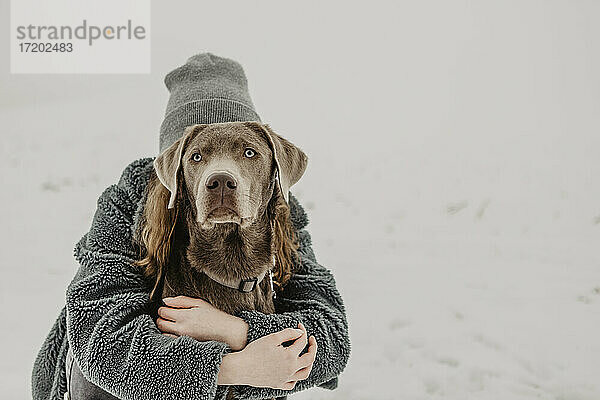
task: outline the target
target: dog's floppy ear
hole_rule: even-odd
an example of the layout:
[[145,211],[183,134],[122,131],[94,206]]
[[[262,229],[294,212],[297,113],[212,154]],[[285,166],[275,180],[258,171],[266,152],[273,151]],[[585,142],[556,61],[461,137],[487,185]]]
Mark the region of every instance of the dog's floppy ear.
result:
[[186,144],[192,136],[195,136],[202,128],[198,125],[194,125],[186,128],[182,137],[176,141],[155,158],[153,165],[157,175],[160,181],[171,193],[168,205],[168,209],[173,208],[176,200],[178,185],[177,178],[179,169],[181,165],[181,160]]
[[304,152],[296,146],[276,133],[267,125],[263,123],[262,127],[266,135],[273,154],[277,170],[280,188],[286,202],[290,199],[288,193],[291,187],[300,180],[306,170],[308,158]]

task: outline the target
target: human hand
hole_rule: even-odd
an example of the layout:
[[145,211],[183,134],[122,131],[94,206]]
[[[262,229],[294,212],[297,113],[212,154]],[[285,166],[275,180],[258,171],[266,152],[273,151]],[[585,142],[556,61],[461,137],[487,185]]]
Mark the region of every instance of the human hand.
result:
[[[218,378],[218,384],[248,385],[256,387],[267,387],[276,389],[291,390],[295,387],[297,381],[307,379],[312,369],[317,354],[317,343],[314,336],[307,337],[307,332],[303,324],[298,324],[300,329],[288,328],[260,338],[248,344],[242,351],[228,354],[224,356]],[[285,347],[281,344],[291,340],[295,341],[289,346]],[[308,342],[308,352],[299,357]]]
[[162,299],[166,305],[158,309],[157,327],[163,334],[174,337],[185,335],[200,341],[216,340],[226,343],[234,350],[241,350],[246,346],[248,330],[248,324],[242,319],[220,310],[204,300],[185,296],[178,296]]

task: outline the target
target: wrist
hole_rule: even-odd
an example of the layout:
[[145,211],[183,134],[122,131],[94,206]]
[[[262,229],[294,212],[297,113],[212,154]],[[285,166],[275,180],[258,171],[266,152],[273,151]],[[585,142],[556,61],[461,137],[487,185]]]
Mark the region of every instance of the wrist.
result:
[[217,379],[217,385],[243,385],[244,383],[240,372],[244,370],[243,362],[244,358],[244,354],[241,352],[232,352],[223,356]]
[[228,326],[226,328],[226,335],[225,342],[230,346],[232,350],[237,351],[244,349],[247,343],[247,338],[249,326],[243,319],[236,316],[231,315]]

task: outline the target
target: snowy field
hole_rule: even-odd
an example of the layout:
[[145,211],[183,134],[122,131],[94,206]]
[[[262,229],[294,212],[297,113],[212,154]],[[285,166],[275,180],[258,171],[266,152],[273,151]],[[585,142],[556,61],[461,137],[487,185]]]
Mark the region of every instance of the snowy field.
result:
[[[77,267],[71,249],[89,227],[99,194],[110,184],[116,183],[123,168],[134,159],[157,154],[159,128],[167,98],[161,77],[196,51],[209,51],[243,62],[258,113],[278,132],[305,150],[310,159],[307,173],[292,191],[307,209],[317,260],[332,270],[347,307],[352,345],[351,359],[335,392],[316,388],[292,397],[296,399],[512,399],[600,400],[600,132],[600,4],[589,2],[384,2],[362,9],[322,2],[300,10],[273,1],[237,4],[235,13],[227,3],[209,11],[192,1],[182,2],[178,13],[165,3],[153,3],[153,72],[149,75],[10,76],[7,61],[2,63],[0,82],[2,253],[0,288],[0,384],[3,400],[29,399],[32,361],[64,302],[65,290]],[[228,11],[228,32],[220,30],[221,19],[204,19],[199,33],[195,15],[209,12],[219,16]],[[2,2],[0,13],[7,25],[7,3]],[[191,12],[180,13],[186,3]]]

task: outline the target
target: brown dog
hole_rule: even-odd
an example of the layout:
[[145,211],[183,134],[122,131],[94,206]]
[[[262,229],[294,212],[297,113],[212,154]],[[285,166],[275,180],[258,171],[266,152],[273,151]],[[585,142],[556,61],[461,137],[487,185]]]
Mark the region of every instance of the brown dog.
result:
[[144,266],[153,286],[151,299],[158,302],[161,298],[179,295],[202,298],[221,310],[233,314],[240,310],[256,310],[266,313],[274,313],[273,290],[282,288],[290,276],[297,257],[297,241],[291,224],[288,203],[288,190],[303,176],[308,160],[303,151],[271,130],[269,126],[256,122],[233,122],[227,123],[194,125],[186,129],[183,136],[157,157],[154,162],[155,171],[148,185],[147,200],[137,236],[146,254],[137,264]]

